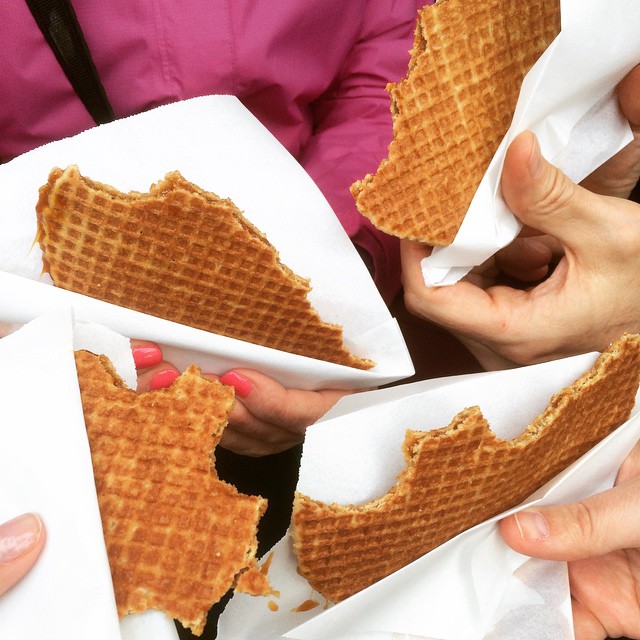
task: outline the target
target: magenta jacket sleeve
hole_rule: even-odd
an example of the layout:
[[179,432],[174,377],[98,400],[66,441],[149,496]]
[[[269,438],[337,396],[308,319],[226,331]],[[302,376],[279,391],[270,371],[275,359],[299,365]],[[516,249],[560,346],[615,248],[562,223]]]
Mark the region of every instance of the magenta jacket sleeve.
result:
[[380,161],[385,158],[392,135],[392,125],[389,94],[386,89],[387,83],[400,81],[406,74],[417,16],[416,0],[384,3],[373,0],[363,21],[360,39],[351,51],[332,87],[314,105],[315,131],[302,153],[301,162],[326,196],[346,230],[371,267],[377,285],[386,301],[391,301],[400,288],[399,241],[379,231],[357,211],[349,188],[352,183],[375,171]]

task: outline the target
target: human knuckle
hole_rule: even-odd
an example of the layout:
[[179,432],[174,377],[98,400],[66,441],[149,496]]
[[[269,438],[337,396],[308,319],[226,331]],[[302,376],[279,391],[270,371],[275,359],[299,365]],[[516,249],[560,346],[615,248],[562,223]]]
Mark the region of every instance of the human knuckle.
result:
[[528,366],[540,362],[541,358],[540,352],[531,344],[525,342],[523,343],[509,346],[504,349],[504,353],[507,359],[519,366]]
[[636,256],[640,247],[640,216],[631,216],[627,215],[618,217],[613,225],[608,228],[608,232],[615,236],[613,242],[619,255],[625,258],[629,256]]
[[545,185],[537,202],[537,208],[542,213],[547,213],[554,212],[560,209],[564,209],[573,198],[575,194],[576,185],[565,177],[562,173],[555,171],[551,173],[549,178]]
[[417,314],[422,310],[423,302],[420,296],[416,292],[409,288],[405,288],[404,295],[404,302],[405,306],[410,313]]
[[575,505],[573,510],[576,536],[581,541],[592,541],[597,535],[598,531],[596,514],[586,501],[578,501]]

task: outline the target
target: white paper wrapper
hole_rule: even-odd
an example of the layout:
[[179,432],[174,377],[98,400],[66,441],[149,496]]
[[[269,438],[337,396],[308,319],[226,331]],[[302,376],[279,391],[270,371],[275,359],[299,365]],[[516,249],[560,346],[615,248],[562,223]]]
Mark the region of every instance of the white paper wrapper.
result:
[[[474,527],[401,570],[339,604],[325,610],[325,602],[296,571],[288,535],[275,547],[269,574],[273,587],[281,592],[276,613],[269,608],[267,599],[235,595],[220,620],[218,640],[261,638],[392,640],[415,637],[443,640],[506,640],[512,638],[573,639],[566,564],[530,560],[512,551],[503,543],[496,525],[498,517]],[[546,406],[552,395],[575,380],[594,363],[596,353],[505,372],[488,373],[422,382],[345,397],[318,423],[307,431],[297,489],[319,500],[357,505],[385,494],[405,465],[401,450],[406,429],[428,429],[444,427],[463,407],[479,405],[495,433],[502,438],[515,438]],[[631,419],[523,504],[575,501],[612,485],[619,466],[640,436],[640,418],[635,410]],[[319,602],[319,606],[306,612],[294,611],[308,598]]]
[[562,31],[525,78],[511,125],[480,184],[454,242],[448,247],[434,249],[432,255],[423,261],[423,274],[427,285],[446,285],[453,284],[515,238],[520,229],[520,224],[506,206],[500,191],[500,179],[506,150],[516,134],[529,129],[538,135],[543,156],[562,170],[574,181],[579,182],[632,139],[629,125],[620,112],[614,93],[615,87],[631,68],[640,62],[640,41],[637,36],[637,26],[640,22],[640,4],[634,0],[614,0],[604,3],[593,0],[561,0]]
[[[2,315],[9,321],[24,322],[61,305],[72,305],[79,319],[98,322],[126,336],[152,340],[167,347],[167,357],[180,368],[194,362],[209,372],[222,373],[232,367],[244,366],[260,370],[290,387],[315,388],[327,387],[368,388],[413,375],[413,367],[402,336],[360,258],[326,200],[304,170],[277,141],[233,96],[207,96],[169,105],[83,132],[77,136],[46,145],[0,166],[0,189],[4,195],[0,216],[0,294]],[[53,167],[77,164],[82,174],[123,191],[144,191],[170,171],[179,170],[185,178],[222,197],[229,197],[278,249],[282,262],[312,283],[311,302],[325,321],[342,324],[346,343],[356,354],[375,360],[377,366],[368,372],[268,349],[153,318],[42,284],[40,247],[34,244],[36,229],[35,207],[40,189]]]
[[84,348],[109,355],[121,375],[130,382],[135,376],[128,340],[101,327],[73,322],[71,310],[67,309],[35,320],[0,341],[0,395],[3,414],[0,454],[0,523],[28,511],[37,512],[44,519],[47,535],[45,547],[33,570],[17,585],[0,599],[0,638],[64,640],[87,636],[97,640],[178,640],[174,622],[159,612],[149,612],[140,616],[128,616],[119,624],[102,530],[73,354],[73,349]]

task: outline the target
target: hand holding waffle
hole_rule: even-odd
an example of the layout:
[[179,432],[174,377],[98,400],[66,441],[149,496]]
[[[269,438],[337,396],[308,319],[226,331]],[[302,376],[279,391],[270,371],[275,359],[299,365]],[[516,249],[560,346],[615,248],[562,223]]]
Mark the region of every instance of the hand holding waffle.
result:
[[[281,452],[302,442],[306,428],[327,412],[348,391],[328,389],[316,391],[310,391],[286,388],[268,376],[250,369],[236,369],[217,376],[212,373],[204,374],[210,377],[218,377],[224,383],[234,387],[236,395],[236,403],[229,417],[229,423],[222,436],[221,446],[236,453],[251,456],[261,456]],[[163,360],[162,351],[154,344],[138,340],[131,343],[138,371],[138,391],[144,391],[169,386],[179,375],[178,370],[170,363]]]
[[576,640],[624,636],[633,637],[640,625],[640,604],[635,586],[640,578],[640,538],[637,527],[629,525],[640,517],[640,501],[637,496],[640,486],[640,446],[636,446],[621,468],[614,488],[575,504],[540,508],[511,516],[501,522],[500,528],[505,541],[517,551],[526,555],[542,558],[568,561]]
[[327,389],[312,391],[286,388],[276,381],[257,371],[246,369],[238,369],[226,373],[220,377],[221,381],[236,388],[236,404],[229,418],[229,424],[222,437],[221,446],[236,453],[252,456],[262,456],[282,452],[302,442],[307,428],[322,416],[343,396],[351,392],[342,390]]
[[0,596],[6,592],[25,576],[33,566],[42,551],[46,536],[42,521],[35,514],[24,514],[4,523],[0,524]]
[[[637,256],[640,246],[639,205],[626,200],[640,173],[640,72],[637,67],[622,81],[618,92],[622,108],[634,128],[635,140],[589,177],[584,186],[577,186],[541,157],[538,145],[532,133],[523,133],[515,139],[506,155],[502,178],[503,194],[508,205],[523,223],[543,234],[535,239],[520,237],[515,245],[505,250],[476,273],[452,287],[426,288],[419,263],[431,249],[406,241],[403,247],[403,264],[406,304],[411,311],[444,327],[458,335],[486,368],[532,363],[605,347],[614,337],[624,331],[637,331],[640,326],[640,311],[633,301],[637,300],[640,277]],[[526,281],[517,286],[504,286],[496,276],[499,270],[516,274],[518,269],[531,277],[545,277],[531,288]],[[559,247],[561,251],[557,266],[551,270],[554,252]]]

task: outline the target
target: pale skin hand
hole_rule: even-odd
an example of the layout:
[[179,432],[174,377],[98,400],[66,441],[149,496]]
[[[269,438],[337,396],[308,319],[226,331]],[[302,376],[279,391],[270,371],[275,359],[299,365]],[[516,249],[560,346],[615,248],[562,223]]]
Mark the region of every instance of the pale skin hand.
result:
[[574,504],[549,507],[537,507],[500,521],[500,530],[505,542],[522,554],[545,559],[568,561],[568,567],[576,640],[603,640],[608,637],[639,638],[640,620],[640,493],[640,445],[638,445],[620,469],[614,488]]
[[[640,175],[640,70],[636,67],[621,84],[618,93],[623,110],[631,123],[635,138],[628,146],[578,186],[542,158],[534,136],[528,131],[517,137],[508,149],[502,179],[503,194],[508,205],[526,226],[521,238],[463,281],[451,287],[426,288],[422,279],[419,263],[432,249],[417,243],[403,242],[402,251],[406,306],[414,313],[448,329],[462,340],[485,368],[494,369],[549,360],[593,350],[601,350],[625,331],[640,331],[640,206],[625,199]],[[498,271],[532,282],[545,276],[550,263],[558,259],[558,264],[548,278],[537,284],[516,288],[496,283],[495,276]]]
[[42,551],[46,538],[45,529],[39,517],[33,514],[24,514],[4,523],[0,523],[0,596],[4,594],[25,576],[33,566]]
[[[251,456],[261,456],[282,452],[302,442],[306,429],[323,415],[343,396],[352,392],[343,390],[329,390],[310,391],[286,388],[271,378],[251,369],[236,369],[219,375],[204,373],[209,377],[218,379],[236,388],[236,403],[229,417],[229,424],[224,430],[220,445],[236,453]],[[150,365],[138,368],[138,391],[147,391],[153,387],[154,376],[172,373],[174,378],[179,372],[172,364],[162,360],[160,351],[159,360]],[[151,343],[132,339],[132,348],[144,346],[156,347]],[[173,376],[163,381],[169,383]]]
[[[307,428],[322,416],[342,397],[351,392],[340,390],[329,390],[310,391],[286,388],[267,376],[249,369],[237,369],[232,372],[250,381],[250,392],[243,398],[236,392],[236,404],[229,418],[229,424],[224,430],[220,445],[234,452],[251,456],[261,456],[281,452],[302,442]],[[224,375],[220,378],[225,383],[233,382]]]

